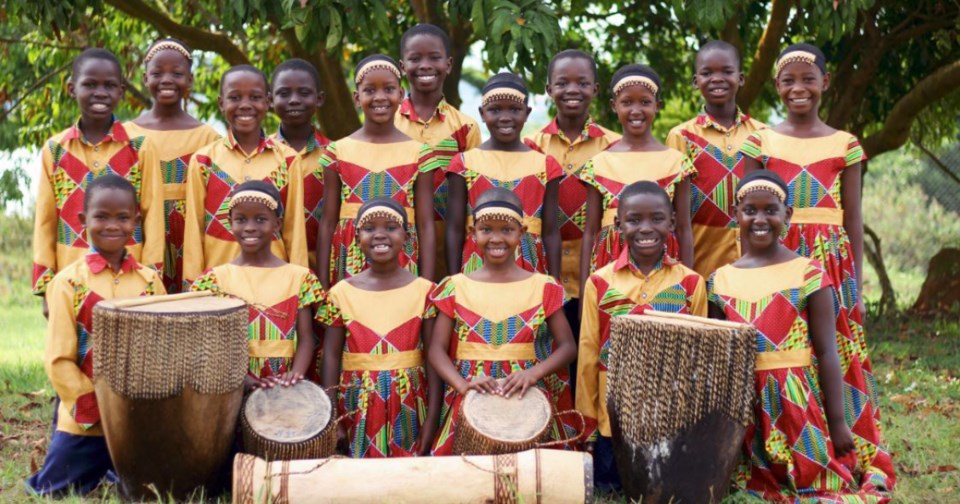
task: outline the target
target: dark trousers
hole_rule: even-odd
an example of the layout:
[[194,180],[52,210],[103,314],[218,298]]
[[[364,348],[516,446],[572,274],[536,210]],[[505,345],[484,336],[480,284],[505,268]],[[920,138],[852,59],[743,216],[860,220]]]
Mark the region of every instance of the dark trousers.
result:
[[26,483],[28,491],[41,496],[60,497],[73,492],[79,495],[89,494],[105,479],[112,483],[117,481],[105,440],[102,436],[82,436],[69,434],[61,431],[54,431],[43,466],[39,472],[29,477]]
[[[579,299],[574,298],[567,301],[563,306],[563,312],[571,328],[579,352],[580,319],[579,312]],[[576,358],[569,364],[570,386],[571,393],[575,398],[576,388],[576,382],[578,359]]]
[[603,493],[622,492],[622,487],[615,460],[611,438],[602,436],[598,436],[597,442],[595,444],[593,456],[594,475],[595,489]]

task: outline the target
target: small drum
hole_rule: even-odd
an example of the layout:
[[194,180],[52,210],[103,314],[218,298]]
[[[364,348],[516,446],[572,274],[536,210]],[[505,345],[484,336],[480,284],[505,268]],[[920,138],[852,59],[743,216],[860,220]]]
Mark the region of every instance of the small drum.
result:
[[322,458],[333,455],[336,448],[336,422],[332,421],[333,410],[330,398],[319,386],[308,381],[302,381],[290,387],[276,386],[272,388],[258,389],[249,395],[242,410],[241,421],[243,436],[244,452],[269,460],[288,460]]
[[248,364],[248,309],[244,301],[209,296],[202,293],[185,293],[176,295],[102,301],[93,308],[94,384],[107,445],[120,482],[120,492],[126,499],[141,500],[171,497],[178,500],[187,499],[195,490],[202,489],[209,495],[215,494],[229,483],[227,472]]
[[475,455],[492,455],[518,452],[533,448],[548,439],[553,413],[551,403],[542,391],[534,387],[527,390],[522,399],[516,394],[509,398],[492,394],[483,394],[472,391],[468,392],[463,399],[456,428],[453,451],[458,454]]
[[752,420],[753,380],[756,332],[751,326],[684,315],[649,312],[641,316],[614,316],[611,327],[611,346],[607,380],[607,403],[610,416],[615,459],[624,489],[630,499],[647,503],[697,503],[720,502],[727,493],[731,474],[738,460],[746,426]]

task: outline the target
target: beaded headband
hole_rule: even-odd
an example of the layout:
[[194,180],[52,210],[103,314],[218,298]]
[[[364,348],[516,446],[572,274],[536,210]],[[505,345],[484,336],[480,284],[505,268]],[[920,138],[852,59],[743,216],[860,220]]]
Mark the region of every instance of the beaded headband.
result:
[[383,59],[375,59],[366,63],[357,69],[355,76],[355,84],[359,85],[363,78],[372,71],[377,70],[387,70],[396,76],[398,80],[402,77],[400,71],[395,64]]
[[737,202],[741,201],[747,195],[754,192],[765,191],[772,193],[782,202],[786,202],[786,194],[783,189],[776,184],[770,181],[761,179],[756,179],[745,184],[737,191],[736,196]]
[[373,205],[365,209],[365,211],[357,217],[357,222],[356,227],[361,228],[369,221],[376,218],[385,218],[396,222],[402,226],[406,226],[405,216],[393,208],[386,205]]
[[229,210],[231,210],[240,203],[253,202],[263,204],[272,211],[276,211],[279,205],[277,201],[271,196],[265,192],[253,190],[245,190],[235,193],[230,199],[229,206]]
[[489,201],[476,207],[473,212],[474,223],[486,220],[514,220],[519,223],[523,223],[523,213],[521,208],[511,203],[503,201]]
[[518,90],[508,87],[495,87],[483,94],[482,99],[481,106],[485,106],[491,102],[503,99],[515,101],[521,104],[526,104],[527,96],[526,94]]
[[797,51],[792,51],[782,56],[776,65],[776,71],[775,75],[779,75],[780,73],[786,65],[797,62],[801,62],[816,66],[822,70],[823,70],[817,63],[817,59],[816,55],[810,52],[801,50],[795,50]]
[[630,75],[624,77],[618,81],[616,85],[613,89],[613,93],[615,96],[620,94],[621,91],[626,88],[631,86],[640,85],[645,87],[655,95],[657,95],[659,88],[653,80],[648,77],[639,75]]
[[147,53],[143,61],[145,64],[152,60],[160,51],[167,50],[173,50],[179,53],[189,61],[192,61],[192,56],[188,50],[181,44],[172,40],[164,40],[155,44]]

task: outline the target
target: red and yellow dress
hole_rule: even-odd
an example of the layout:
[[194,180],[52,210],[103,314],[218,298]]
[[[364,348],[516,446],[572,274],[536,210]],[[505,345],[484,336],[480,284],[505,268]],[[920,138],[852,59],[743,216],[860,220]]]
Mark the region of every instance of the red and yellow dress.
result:
[[[550,355],[552,338],[547,337],[547,319],[563,307],[564,290],[552,277],[536,273],[523,280],[506,283],[481,282],[460,274],[445,278],[429,296],[438,311],[454,320],[456,344],[454,364],[463,379],[470,380],[478,376],[490,376],[497,379],[504,378],[513,372],[530,368]],[[448,385],[441,414],[441,428],[434,442],[433,455],[452,455],[457,420],[463,397]],[[549,375],[536,385],[553,401],[557,411],[569,411],[573,405],[568,383],[554,375]],[[564,421],[552,427],[554,439],[566,439],[574,436],[580,427],[577,423]]]
[[837,317],[838,347],[844,379],[845,417],[855,436],[860,465],[864,469],[863,484],[892,490],[895,483],[895,472],[891,457],[881,432],[876,383],[868,355],[861,314],[857,306],[861,295],[857,290],[856,273],[852,249],[843,224],[842,177],[844,170],[865,160],[865,155],[856,137],[840,130],[826,137],[803,139],[795,138],[768,129],[755,132],[742,145],[743,154],[760,162],[764,168],[774,171],[789,185],[787,204],[795,209],[790,224],[783,241],[784,245],[801,255],[815,259],[822,265],[840,301]]
[[429,147],[414,140],[383,144],[360,141],[347,137],[329,144],[322,152],[319,162],[322,170],[333,170],[341,180],[340,216],[331,241],[330,268],[330,281],[331,285],[342,279],[351,277],[366,268],[366,260],[356,241],[355,219],[362,204],[371,199],[379,197],[390,197],[405,207],[412,236],[405,243],[399,259],[402,267],[416,274],[418,269],[418,241],[415,229],[414,188],[417,177],[421,174],[433,175],[429,173],[438,167]]
[[[626,186],[639,181],[651,181],[659,184],[673,200],[678,185],[685,179],[694,177],[697,173],[687,157],[673,149],[665,149],[661,151],[633,152],[618,152],[604,151],[590,159],[577,174],[580,180],[598,190],[602,196],[603,208],[600,230],[595,239],[591,260],[591,272],[617,260],[623,248],[623,240],[614,223],[621,193]],[[679,257],[679,243],[672,233],[667,242],[667,254],[673,257]]]
[[385,291],[363,290],[346,281],[339,282],[331,288],[326,301],[317,314],[317,321],[329,327],[344,327],[345,343],[342,358],[338,415],[348,415],[343,421],[348,433],[350,456],[356,458],[372,458],[414,456],[426,412],[426,381],[421,330],[424,319],[435,317],[436,312],[428,298],[435,285],[429,281],[418,277],[405,286]]
[[238,297],[249,304],[249,318],[248,335],[250,362],[249,373],[258,378],[277,376],[291,370],[298,343],[297,325],[298,311],[302,309],[312,309],[323,301],[325,295],[317,277],[307,267],[291,264],[275,267],[240,266],[228,263],[211,268],[195,280],[190,289],[194,291],[210,290],[219,295]]
[[163,278],[166,291],[172,293],[179,292],[183,285],[183,257],[186,193],[186,177],[191,156],[199,149],[219,139],[220,135],[210,125],[202,124],[193,128],[180,130],[156,130],[144,128],[131,121],[123,125],[131,135],[149,137],[156,147],[159,159],[163,196],[165,227],[165,244]]
[[[533,150],[518,152],[487,150],[477,148],[455,156],[448,167],[448,173],[462,177],[465,181],[467,192],[467,216],[471,214],[479,196],[490,188],[499,187],[511,190],[521,199],[524,219],[523,224],[527,226],[527,231],[522,237],[516,256],[517,264],[529,271],[544,273],[548,271],[541,235],[545,193],[548,182],[563,177],[563,170],[555,159]],[[482,267],[483,259],[472,234],[467,232],[462,255],[462,273],[471,273]],[[467,224],[472,224],[472,218],[468,217]]]
[[694,269],[706,278],[719,267],[734,262],[740,255],[737,243],[737,228],[733,211],[736,187],[743,174],[743,155],[740,151],[741,145],[750,134],[767,126],[738,110],[735,123],[729,128],[722,126],[704,110],[695,117],[673,128],[669,133],[665,142],[667,146],[687,154],[698,174],[692,181],[691,221],[694,244]]
[[859,491],[848,464],[856,459],[852,454],[840,461],[835,456],[823,406],[817,368],[813,361],[813,342],[809,333],[808,299],[817,291],[832,288],[832,280],[816,259],[800,257],[777,265],[748,269],[727,265],[717,270],[708,283],[709,301],[722,310],[727,320],[754,325],[758,331],[755,379],[756,402],[754,422],[747,429],[740,466],[735,477],[735,484],[741,489],[768,500],[779,502],[826,502],[837,503],[880,502],[882,498],[865,487]]

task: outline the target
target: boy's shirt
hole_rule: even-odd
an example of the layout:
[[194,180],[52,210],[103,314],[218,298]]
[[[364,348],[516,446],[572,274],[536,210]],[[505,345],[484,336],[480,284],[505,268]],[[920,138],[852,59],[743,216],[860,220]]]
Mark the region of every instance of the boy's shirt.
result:
[[565,173],[560,182],[558,199],[560,212],[558,214],[562,242],[561,279],[567,298],[579,298],[580,247],[585,219],[587,189],[575,175],[588,160],[617,142],[622,136],[601,126],[591,118],[587,120],[583,130],[577,138],[570,141],[560,129],[556,117],[548,125],[538,132],[524,139],[524,143],[535,150],[554,157],[561,164]]
[[159,273],[151,268],[140,265],[130,253],[126,255],[118,272],[114,272],[105,258],[92,249],[85,257],[71,264],[58,273],[50,283],[46,292],[49,314],[44,364],[46,372],[60,401],[56,429],[73,435],[103,436],[93,382],[93,356],[91,335],[93,327],[93,308],[100,300],[166,294]]
[[138,261],[162,271],[165,234],[163,189],[158,155],[154,144],[143,136],[130,137],[120,121],[114,121],[110,131],[98,144],[92,144],[85,139],[78,123],[48,140],[43,147],[33,238],[33,292],[42,296],[55,274],[62,268],[84,257],[91,245],[78,216],[82,212],[86,185],[95,178],[112,172],[129,180],[136,190],[141,214],[141,223],[135,230],[127,246],[129,252]]
[[596,271],[587,281],[581,298],[582,308],[577,378],[576,407],[586,418],[588,441],[596,441],[597,431],[606,438],[612,435],[605,401],[607,369],[610,347],[610,327],[612,318],[619,315],[640,314],[647,310],[703,316],[707,316],[707,296],[703,277],[665,254],[648,275],[644,275],[633,263],[629,255],[629,248],[625,248],[617,260]]

